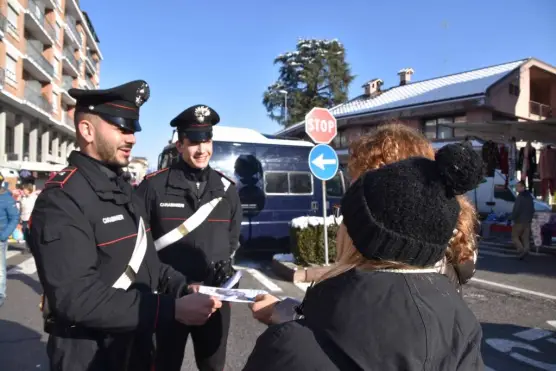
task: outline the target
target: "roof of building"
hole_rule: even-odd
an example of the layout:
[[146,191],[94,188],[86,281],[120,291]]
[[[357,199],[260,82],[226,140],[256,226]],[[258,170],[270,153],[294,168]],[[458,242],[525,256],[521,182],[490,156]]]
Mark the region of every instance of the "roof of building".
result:
[[[415,106],[458,99],[466,97],[484,95],[489,87],[507,75],[527,61],[528,59],[520,60],[473,70],[425,80],[412,82],[401,86],[395,86],[382,92],[377,96],[372,97],[361,95],[344,103],[330,109],[336,118],[340,118],[348,116],[366,114],[374,112],[386,111],[411,106]],[[279,131],[275,134],[285,134],[303,126],[305,122],[301,122]]]

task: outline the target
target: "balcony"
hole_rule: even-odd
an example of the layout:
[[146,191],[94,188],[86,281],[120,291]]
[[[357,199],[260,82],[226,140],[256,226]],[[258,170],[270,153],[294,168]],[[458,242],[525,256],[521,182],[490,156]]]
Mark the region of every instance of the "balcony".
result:
[[63,54],[63,71],[70,75],[76,78],[79,74],[80,65],[74,55],[74,53],[71,49],[65,48],[64,47]]
[[552,107],[549,105],[533,101],[530,101],[529,114],[530,118],[542,119],[552,118]]
[[80,49],[82,46],[82,42],[83,42],[81,34],[77,31],[76,24],[76,20],[72,17],[68,15],[66,17],[66,32],[70,37],[70,38]]
[[62,86],[63,88],[61,92],[61,97],[63,102],[69,105],[74,105],[76,104],[76,100],[72,97],[69,95],[68,90],[72,88],[73,88],[73,84],[74,78],[71,76],[64,75],[62,78]]
[[95,62],[90,51],[87,51],[87,56],[86,54],[85,60],[86,66],[90,73],[93,75],[96,73],[96,69]]
[[7,19],[1,12],[0,14],[0,39],[2,39],[4,38],[4,34],[7,28]]
[[92,90],[96,89],[95,88],[95,86],[91,80],[87,78],[86,80],[85,78],[85,84],[87,89]]
[[53,45],[56,39],[57,39],[54,27],[46,20],[44,10],[44,4],[43,4],[36,0],[28,0],[28,7],[25,11],[25,26],[32,34],[34,36],[44,44],[49,45]]
[[34,106],[42,111],[48,115],[52,114],[52,106],[48,100],[44,96],[41,92],[30,86],[26,83],[24,91],[24,98],[30,105]]
[[50,62],[42,55],[42,51],[38,47],[34,46],[32,42],[28,40],[26,44],[26,53],[23,59],[24,65],[24,69],[26,70],[34,77],[38,80],[44,82],[49,82],[53,79],[54,73],[54,68]]

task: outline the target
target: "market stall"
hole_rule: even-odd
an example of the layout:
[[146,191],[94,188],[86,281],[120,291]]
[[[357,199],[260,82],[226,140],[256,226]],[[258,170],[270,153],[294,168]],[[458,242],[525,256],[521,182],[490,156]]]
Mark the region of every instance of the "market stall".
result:
[[516,195],[515,184],[522,179],[535,198],[535,213],[531,231],[535,247],[546,246],[552,245],[552,238],[556,236],[556,199],[556,141],[556,119],[549,119],[540,121],[497,121],[474,123],[454,123],[445,125],[455,129],[459,136],[469,135],[484,139],[481,150],[485,166],[485,176],[492,188],[492,197],[491,204],[493,212],[489,213],[483,225],[489,227],[486,232],[511,233],[511,224],[509,220],[511,209],[502,212],[494,212],[496,204],[508,202],[513,204]]

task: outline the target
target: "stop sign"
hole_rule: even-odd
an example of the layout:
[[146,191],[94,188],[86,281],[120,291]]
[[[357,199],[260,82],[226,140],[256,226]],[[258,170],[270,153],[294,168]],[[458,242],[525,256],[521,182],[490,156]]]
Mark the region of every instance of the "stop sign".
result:
[[337,135],[337,119],[332,115],[328,109],[315,107],[305,116],[305,130],[309,137],[317,144],[329,144]]

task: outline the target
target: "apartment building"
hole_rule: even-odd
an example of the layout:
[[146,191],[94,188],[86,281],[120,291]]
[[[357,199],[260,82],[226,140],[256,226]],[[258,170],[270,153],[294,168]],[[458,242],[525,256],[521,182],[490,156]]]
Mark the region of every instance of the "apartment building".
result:
[[67,156],[76,146],[73,118],[76,101],[67,93],[70,88],[94,89],[99,87],[100,64],[102,57],[97,36],[87,14],[80,9],[78,0],[0,0],[0,167],[35,171],[43,175],[61,169],[66,163]]
[[[556,106],[556,67],[535,58],[519,60],[420,81],[411,81],[415,71],[409,67],[399,71],[396,85],[383,89],[384,80],[378,78],[371,80],[362,86],[362,95],[330,109],[338,121],[338,134],[331,144],[335,148],[341,162],[347,161],[349,143],[355,138],[372,130],[382,122],[397,121],[420,130],[433,142],[461,138],[467,135],[475,135],[476,131],[471,129],[480,126],[491,129],[492,137],[499,138],[504,134],[498,123],[517,124],[522,132],[530,124],[553,120]],[[295,137],[307,139],[304,129],[304,121],[284,129],[275,134],[280,137]],[[547,138],[537,135],[539,141]]]

